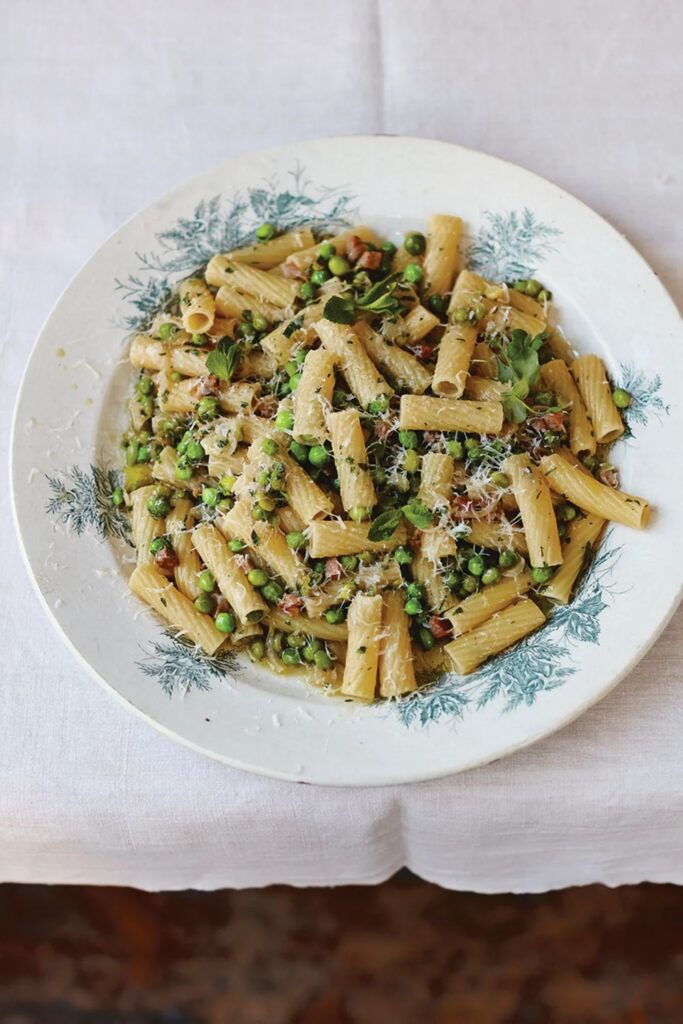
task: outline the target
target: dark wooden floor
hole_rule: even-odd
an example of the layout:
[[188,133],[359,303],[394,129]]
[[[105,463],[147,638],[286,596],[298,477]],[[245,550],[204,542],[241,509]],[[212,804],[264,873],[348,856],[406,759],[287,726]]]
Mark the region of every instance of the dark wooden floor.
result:
[[648,885],[611,891],[598,886],[539,896],[483,896],[449,893],[407,875],[378,887],[299,891],[283,888],[256,891],[149,895],[123,889],[0,886],[0,1024],[407,1024],[683,1024],[683,889]]

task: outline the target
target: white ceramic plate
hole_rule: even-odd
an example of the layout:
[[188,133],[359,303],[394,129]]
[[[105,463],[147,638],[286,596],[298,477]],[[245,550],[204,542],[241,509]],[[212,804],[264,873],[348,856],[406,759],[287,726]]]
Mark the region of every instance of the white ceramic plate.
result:
[[[489,156],[436,142],[388,137],[353,137],[314,141],[228,161],[175,190],[128,222],[98,251],[64,292],[36,341],[18,399],[14,431],[12,475],[16,520],[28,567],[47,612],[69,645],[103,686],[156,727],[189,746],[235,766],[286,779],[336,785],[386,784],[429,779],[497,759],[558,729],[606,694],[642,657],[674,611],[683,578],[679,520],[683,499],[682,476],[670,460],[683,433],[683,405],[676,394],[683,378],[683,326],[673,304],[650,269],[624,239],[582,203],[539,177]],[[230,657],[199,656],[168,634],[126,591],[131,562],[125,519],[111,507],[110,494],[117,481],[124,402],[133,374],[124,358],[127,334],[154,310],[174,280],[186,276],[216,251],[235,247],[265,219],[282,225],[367,222],[396,238],[407,228],[423,228],[430,212],[458,213],[467,223],[465,246],[470,266],[497,280],[537,274],[553,291],[563,328],[580,350],[600,353],[616,381],[631,391],[630,433],[616,449],[624,489],[647,496],[657,508],[650,528],[642,533],[614,527],[573,604],[556,612],[543,630],[465,679],[448,675],[430,689],[402,702],[365,707],[327,697],[296,678],[279,678]]]

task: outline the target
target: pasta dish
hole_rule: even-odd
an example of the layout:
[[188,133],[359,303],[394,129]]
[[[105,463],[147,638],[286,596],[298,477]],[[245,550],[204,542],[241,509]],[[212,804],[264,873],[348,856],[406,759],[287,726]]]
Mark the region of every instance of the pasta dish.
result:
[[543,625],[553,605],[568,603],[608,521],[642,529],[651,511],[645,499],[622,492],[608,449],[622,434],[630,395],[613,387],[598,355],[577,355],[557,327],[550,290],[534,278],[496,283],[460,267],[461,219],[433,214],[426,233],[410,231],[397,246],[363,225],[321,240],[305,227],[281,233],[274,224],[261,224],[251,245],[212,257],[204,269],[178,284],[171,299],[130,345],[130,359],[137,375],[125,437],[123,481],[111,500],[129,509],[137,562],[129,587],[171,627],[210,654],[229,646],[278,671],[306,672],[312,681],[352,699],[394,698],[407,694],[439,670],[466,675]]

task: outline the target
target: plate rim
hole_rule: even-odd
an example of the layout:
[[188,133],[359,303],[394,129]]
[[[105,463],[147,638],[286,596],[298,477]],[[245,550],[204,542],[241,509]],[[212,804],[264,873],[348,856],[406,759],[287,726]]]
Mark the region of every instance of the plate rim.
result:
[[601,701],[619,685],[646,656],[671,622],[683,598],[683,573],[680,578],[678,589],[667,610],[647,639],[633,654],[626,665],[604,686],[548,725],[540,725],[524,738],[510,743],[489,756],[475,755],[460,765],[440,770],[433,769],[413,770],[409,778],[402,776],[392,777],[386,772],[375,778],[350,779],[312,778],[308,767],[299,773],[251,764],[195,742],[152,716],[117,689],[84,656],[62,626],[42,591],[28,555],[17,505],[19,438],[19,412],[28,383],[28,372],[51,320],[69,290],[96,256],[142,215],[188,190],[201,180],[246,159],[277,157],[300,146],[339,141],[363,143],[377,139],[395,140],[399,143],[425,143],[480,157],[539,181],[555,190],[558,200],[567,197],[579,205],[602,229],[606,228],[620,245],[626,245],[639,264],[639,268],[659,290],[661,300],[665,298],[683,333],[683,318],[674,300],[659,276],[632,242],[605,217],[573,193],[534,171],[514,162],[478,149],[427,137],[384,133],[350,133],[301,139],[278,146],[243,152],[200,170],[139,208],[104,239],[71,276],[51,306],[36,335],[25,362],[14,403],[9,444],[9,476],[12,517],[21,556],[32,586],[53,629],[86,672],[122,706],[165,736],[193,751],[234,769],[277,780],[327,787],[360,788],[405,785],[444,778],[487,765],[508,757],[561,731]]

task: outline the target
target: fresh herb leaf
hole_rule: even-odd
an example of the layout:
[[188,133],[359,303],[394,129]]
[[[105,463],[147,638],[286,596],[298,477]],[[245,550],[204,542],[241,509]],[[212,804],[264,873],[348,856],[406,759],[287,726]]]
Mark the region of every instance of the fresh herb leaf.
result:
[[546,335],[542,333],[534,337],[521,330],[512,330],[508,344],[496,344],[498,372],[498,379],[513,386],[501,396],[506,419],[510,422],[518,424],[524,422],[530,409],[524,402],[531,388],[538,380],[540,373],[540,365],[538,352],[546,339]]
[[433,521],[433,515],[430,509],[420,501],[413,501],[402,507],[403,514],[411,524],[420,529],[425,529],[432,525]]
[[398,508],[396,509],[390,509],[382,513],[374,520],[369,529],[368,538],[371,541],[381,541],[388,540],[394,533],[400,524],[402,519],[402,510]]
[[385,312],[396,313],[400,311],[400,304],[393,294],[402,275],[397,273],[390,275],[376,283],[365,293],[356,300],[357,307],[365,311],[379,313]]
[[284,337],[289,338],[298,330],[303,326],[303,319],[300,317],[296,317],[291,321],[283,331]]
[[222,338],[215,349],[209,353],[206,362],[207,371],[223,381],[230,382],[238,361],[240,353],[239,346],[228,338]]
[[355,303],[353,299],[340,296],[332,296],[325,305],[323,313],[324,318],[334,323],[352,325],[357,320],[357,313]]

